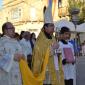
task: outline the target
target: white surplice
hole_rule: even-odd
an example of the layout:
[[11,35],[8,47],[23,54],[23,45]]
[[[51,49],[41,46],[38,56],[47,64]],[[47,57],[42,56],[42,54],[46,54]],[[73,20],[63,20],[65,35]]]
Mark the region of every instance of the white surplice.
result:
[[[14,40],[16,39],[11,39],[11,38],[5,35],[6,36],[3,36],[0,40],[0,61],[4,59],[7,61],[4,63],[4,65],[3,64],[1,68],[0,66],[0,85],[22,85],[21,76],[19,68],[19,63],[16,61],[14,61],[14,54],[17,52],[21,52],[22,54],[22,50],[21,47],[18,42],[19,41]],[[10,58],[9,59],[9,61],[8,61],[6,57]],[[4,66],[4,68],[2,67]]]
[[[65,63],[67,64],[63,65],[64,73],[64,79],[69,80],[70,79],[74,79],[75,77],[75,64],[69,63]],[[60,46],[59,49],[61,50],[62,56],[62,60],[65,59],[64,51],[63,48],[71,48],[74,56],[74,51],[73,46],[69,41],[68,44],[63,44],[60,40],[59,45]],[[68,55],[69,57],[69,54]],[[75,57],[74,58],[75,60]]]

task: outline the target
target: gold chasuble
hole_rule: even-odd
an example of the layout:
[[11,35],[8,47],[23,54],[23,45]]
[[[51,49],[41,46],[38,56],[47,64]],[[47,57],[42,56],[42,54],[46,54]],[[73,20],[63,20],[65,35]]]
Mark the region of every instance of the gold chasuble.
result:
[[54,57],[52,56],[50,51],[50,47],[53,41],[55,41],[55,40],[54,36],[52,39],[48,39],[45,35],[43,31],[41,31],[37,39],[34,49],[32,59],[33,57],[32,66],[32,72],[28,66],[27,62],[25,60],[21,60],[20,63],[20,68],[22,77],[23,85],[43,85],[43,81],[45,80],[45,76],[47,65],[48,67],[48,69],[50,73],[51,79],[51,81],[52,85],[64,85],[64,78],[62,68],[62,61],[63,60],[59,59],[60,63],[59,61],[59,72],[57,75],[57,71],[55,69],[54,61]]

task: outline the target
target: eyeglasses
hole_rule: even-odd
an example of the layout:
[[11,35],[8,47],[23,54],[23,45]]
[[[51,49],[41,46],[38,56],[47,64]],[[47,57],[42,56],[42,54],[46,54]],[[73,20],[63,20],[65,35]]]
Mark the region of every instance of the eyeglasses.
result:
[[15,27],[6,27],[6,29],[15,29]]

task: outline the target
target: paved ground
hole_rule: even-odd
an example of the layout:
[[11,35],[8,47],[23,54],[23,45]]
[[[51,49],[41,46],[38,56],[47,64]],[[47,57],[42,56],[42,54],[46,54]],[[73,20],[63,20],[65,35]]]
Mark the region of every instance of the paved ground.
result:
[[76,71],[77,73],[76,72],[77,77],[76,81],[76,85],[85,85],[85,56],[80,56],[82,57],[77,58],[77,64]]

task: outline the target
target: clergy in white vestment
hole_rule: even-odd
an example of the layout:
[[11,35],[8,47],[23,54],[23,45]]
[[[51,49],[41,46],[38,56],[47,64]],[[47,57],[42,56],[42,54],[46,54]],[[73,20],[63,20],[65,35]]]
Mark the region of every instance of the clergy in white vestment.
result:
[[3,36],[0,40],[0,85],[22,85],[22,83],[21,79],[22,81],[19,68],[19,63],[18,63],[22,57],[24,59],[21,47],[19,43],[14,39],[15,29],[12,23],[8,22],[7,22],[3,24],[2,28]]

